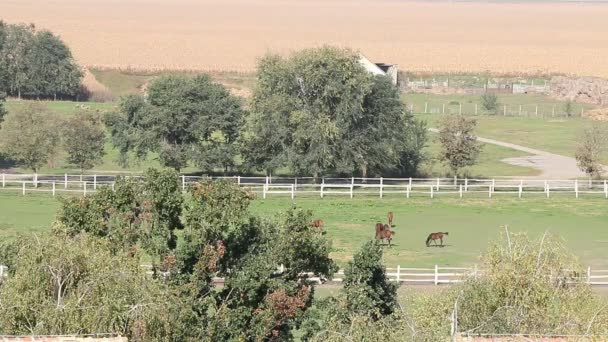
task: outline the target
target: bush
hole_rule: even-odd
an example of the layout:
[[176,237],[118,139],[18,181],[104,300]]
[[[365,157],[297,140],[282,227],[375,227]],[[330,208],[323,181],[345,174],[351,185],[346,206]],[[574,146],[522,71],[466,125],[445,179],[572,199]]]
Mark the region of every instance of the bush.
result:
[[497,95],[493,93],[489,93],[485,92],[481,97],[481,100],[482,108],[487,111],[495,113],[498,109],[499,106],[498,99]]

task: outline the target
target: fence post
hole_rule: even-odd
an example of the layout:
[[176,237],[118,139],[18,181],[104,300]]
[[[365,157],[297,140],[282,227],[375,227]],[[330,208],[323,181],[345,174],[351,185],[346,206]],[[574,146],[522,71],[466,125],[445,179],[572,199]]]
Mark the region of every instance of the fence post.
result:
[[427,113],[428,103],[429,102],[425,102],[424,113],[426,114]]
[[185,191],[186,182],[185,179],[185,175],[183,175],[181,176],[182,180],[182,191]]
[[607,198],[608,200],[608,184],[606,180],[604,180],[604,188],[605,198]]
[[535,108],[535,116],[538,117],[538,105],[536,105]]
[[396,279],[397,283],[400,283],[400,265],[397,265],[397,270]]
[[438,177],[436,180],[436,190],[439,191],[439,187],[440,181]]
[[591,281],[591,266],[588,266],[587,273],[587,283],[590,283]]
[[462,104],[463,103],[459,102],[459,115],[462,115]]
[[354,184],[351,184],[350,189],[350,197],[352,200],[354,193],[353,195]]
[[380,198],[383,198],[383,177],[380,177],[380,189],[379,194]]
[[406,185],[406,198],[410,198],[411,183],[410,185]]
[[550,186],[548,182],[547,184],[546,193],[546,197],[549,198],[550,196]]
[[439,280],[438,265],[435,265],[434,282],[435,285],[438,285],[439,284]]
[[320,197],[323,198],[324,194],[323,195],[324,187],[324,183],[322,183],[320,189]]
[[53,180],[52,185],[52,195],[54,198],[55,194],[56,186],[55,187],[55,183]]
[[25,195],[26,188],[25,183],[25,181],[23,181],[22,184],[22,195]]
[[475,104],[475,115],[479,114],[478,113],[478,104]]
[[463,188],[462,183],[459,187],[459,197],[462,198],[463,196]]
[[67,189],[68,185],[68,176],[66,172],[64,175],[64,188]]
[[522,114],[522,105],[519,105],[519,111],[518,116],[521,116]]
[[430,187],[430,197],[433,198],[434,196],[434,188],[432,184]]
[[445,102],[442,106],[442,114],[445,114]]
[[465,192],[468,192],[468,178],[465,178],[465,182],[464,189]]
[[237,176],[237,183],[240,187],[241,181],[241,177],[239,176]]
[[574,185],[575,191],[575,197],[578,198],[579,198],[578,184],[578,180],[576,178],[575,181]]
[[87,192],[87,182],[85,182],[87,181],[83,182],[83,195],[86,196]]
[[112,191],[115,191],[115,181],[111,183],[111,187]]
[[523,186],[523,180],[520,180],[519,189],[519,194],[518,192],[519,198],[522,198]]
[[5,185],[5,175],[6,174],[2,173],[2,186],[4,189]]
[[263,199],[266,199],[267,185],[267,184],[266,182],[263,186]]
[[97,188],[97,176],[98,175],[94,174],[93,179],[93,189],[96,190]]
[[293,200],[295,196],[295,193],[294,186],[292,183],[291,188],[291,199]]
[[503,105],[503,115],[506,116],[506,105]]
[[37,188],[38,186],[38,174],[36,173],[34,173],[33,179],[34,187]]
[[584,115],[584,108],[581,108],[581,115],[579,116],[583,117]]

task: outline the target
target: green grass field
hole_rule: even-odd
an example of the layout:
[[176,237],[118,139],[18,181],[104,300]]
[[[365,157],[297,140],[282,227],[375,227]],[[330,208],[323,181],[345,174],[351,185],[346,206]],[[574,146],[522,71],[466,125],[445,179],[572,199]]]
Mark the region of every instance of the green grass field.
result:
[[[605,208],[608,202],[604,199],[559,197],[548,199],[537,197],[518,199],[497,196],[493,199],[481,198],[468,198],[463,200],[452,198],[416,198],[408,199],[395,197],[382,198],[366,198],[345,199],[337,198],[300,198],[295,203],[300,207],[312,210],[315,218],[323,218],[328,237],[333,241],[332,257],[342,264],[348,260],[359,246],[374,236],[374,226],[376,222],[385,221],[387,211],[394,211],[396,233],[393,247],[385,249],[385,263],[390,266],[428,267],[437,264],[447,266],[469,266],[477,262],[478,257],[490,241],[498,238],[504,224],[512,231],[527,232],[534,237],[539,237],[546,231],[560,235],[580,258],[583,264],[608,268],[606,257],[608,248],[608,212]],[[20,233],[49,231],[59,204],[58,200],[46,195],[28,195],[24,197],[18,194],[2,192],[0,196],[0,238],[11,238]],[[252,212],[270,218],[294,205],[291,200],[279,197],[265,200],[255,200],[251,207]],[[425,247],[424,241],[429,233],[438,231],[451,233],[445,241],[445,248]]]

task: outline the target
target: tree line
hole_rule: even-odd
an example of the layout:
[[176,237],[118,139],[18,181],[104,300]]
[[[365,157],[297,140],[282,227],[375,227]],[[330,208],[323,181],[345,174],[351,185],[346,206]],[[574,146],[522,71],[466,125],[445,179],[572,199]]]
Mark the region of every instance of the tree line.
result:
[[64,42],[56,35],[47,30],[37,30],[34,25],[16,24],[6,24],[0,20],[0,93],[4,93],[12,97],[42,99],[76,99],[81,93],[81,80],[83,75],[81,69],[75,62],[70,50]]
[[[113,190],[104,187],[91,196],[63,198],[51,233],[35,236],[25,236],[0,242],[0,259],[8,268],[8,276],[0,281],[0,335],[34,335],[118,333],[134,341],[291,341],[297,338],[304,341],[384,340],[391,341],[447,341],[454,326],[461,332],[492,334],[545,334],[598,336],[608,333],[608,314],[605,303],[577,276],[585,273],[560,240],[547,234],[538,240],[506,232],[504,239],[491,244],[481,260],[483,273],[460,284],[429,293],[398,297],[398,284],[389,281],[382,263],[382,246],[374,241],[366,242],[344,266],[343,287],[334,295],[324,298],[315,297],[316,286],[309,277],[331,278],[337,267],[330,254],[332,241],[311,223],[313,213],[295,208],[268,218],[256,216],[248,208],[254,196],[234,183],[206,181],[192,186],[183,194],[174,170],[149,170],[143,179],[120,179]],[[152,263],[149,275],[140,265],[145,260]],[[221,287],[213,281],[214,277],[224,277]]]

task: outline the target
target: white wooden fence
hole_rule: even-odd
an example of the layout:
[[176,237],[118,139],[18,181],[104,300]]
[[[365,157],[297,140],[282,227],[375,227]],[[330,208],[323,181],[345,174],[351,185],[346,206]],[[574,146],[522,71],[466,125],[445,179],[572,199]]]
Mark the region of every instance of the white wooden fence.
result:
[[[414,285],[436,285],[449,284],[461,282],[468,277],[476,277],[484,273],[476,267],[445,267],[436,265],[432,268],[414,268],[402,267],[399,265],[396,267],[386,267],[386,276],[390,281]],[[588,267],[586,275],[581,276],[586,283],[592,286],[608,286],[608,269],[598,270]],[[344,270],[339,270],[330,281],[339,283],[343,281],[344,274]],[[8,267],[0,264],[0,278],[7,276]],[[152,265],[140,265],[145,269],[147,273],[152,274]],[[311,281],[321,282],[322,280],[317,277],[309,277]],[[214,277],[215,282],[223,282],[224,278]],[[278,271],[283,271],[280,266]]]
[[[448,178],[361,178],[357,177],[343,178],[281,177],[245,177],[241,176],[221,177],[190,176],[182,175],[180,181],[182,189],[203,179],[228,179],[261,195],[264,199],[271,196],[287,196],[293,199],[302,196],[317,196],[321,198],[328,196],[345,196],[351,198],[358,196],[376,196],[381,198],[387,196],[398,196],[408,198],[415,196],[420,197],[452,196],[462,198],[471,196],[492,198],[496,196],[514,196],[520,198],[528,196],[536,196],[549,197],[562,194],[575,197],[599,197],[608,198],[608,182],[604,180],[576,179],[562,180],[556,179],[548,180],[501,178],[488,179]],[[36,192],[49,194],[70,193],[84,195],[94,192],[101,187],[114,187],[116,175],[46,175],[0,174],[1,190],[19,192],[23,194]],[[132,175],[127,177],[139,178],[139,175]]]

